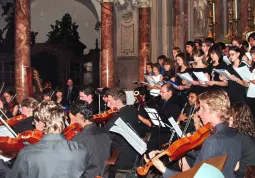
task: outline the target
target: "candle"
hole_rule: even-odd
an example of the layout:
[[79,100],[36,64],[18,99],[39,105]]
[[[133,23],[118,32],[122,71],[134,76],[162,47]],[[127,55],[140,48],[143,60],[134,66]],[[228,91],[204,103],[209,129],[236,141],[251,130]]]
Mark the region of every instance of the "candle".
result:
[[235,19],[239,18],[238,17],[237,4],[237,0],[235,0]]
[[213,3],[213,23],[217,22],[215,20],[215,3]]

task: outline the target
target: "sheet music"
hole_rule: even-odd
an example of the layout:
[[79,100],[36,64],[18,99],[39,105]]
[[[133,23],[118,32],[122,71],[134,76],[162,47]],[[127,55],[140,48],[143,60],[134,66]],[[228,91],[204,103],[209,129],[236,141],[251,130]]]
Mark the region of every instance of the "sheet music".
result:
[[246,52],[245,54],[249,60],[252,60],[252,57],[250,52]]
[[231,63],[231,62],[228,58],[227,56],[223,56],[223,61],[228,65],[232,64]]
[[226,77],[227,79],[231,79],[228,77],[231,75],[227,70],[223,69],[214,69],[212,70],[219,74]]
[[179,137],[181,138],[182,136],[182,132],[180,128],[176,122],[173,117],[170,117],[168,120],[171,124],[174,129]]
[[157,126],[167,127],[166,126],[165,124],[160,117],[157,112],[154,108],[148,108],[146,107],[144,108],[145,110],[148,114],[150,118],[152,123]]
[[148,85],[154,86],[155,82],[153,78],[151,76],[147,76],[146,78],[145,76],[145,80],[150,84]]
[[[0,126],[0,136],[2,136],[7,137],[7,136],[11,138],[14,138],[13,134],[5,127],[7,126],[2,125],[4,126]],[[9,161],[10,160],[12,159],[8,158],[7,158],[1,155],[0,154],[0,159],[1,159],[5,162]]]
[[192,83],[193,82],[193,78],[191,77],[189,73],[177,73],[178,76],[183,80],[187,81],[188,83]]
[[110,131],[117,133],[123,136],[131,145],[138,153],[142,155],[147,149],[147,145],[132,129],[120,118],[119,118],[115,121],[115,125],[110,128]]
[[245,64],[245,66],[237,68],[234,68],[237,73],[239,74],[242,79],[247,81],[252,80],[252,74],[247,66]]
[[200,81],[204,84],[205,84],[205,82],[209,81],[205,74],[202,72],[193,72],[194,74],[198,79]]

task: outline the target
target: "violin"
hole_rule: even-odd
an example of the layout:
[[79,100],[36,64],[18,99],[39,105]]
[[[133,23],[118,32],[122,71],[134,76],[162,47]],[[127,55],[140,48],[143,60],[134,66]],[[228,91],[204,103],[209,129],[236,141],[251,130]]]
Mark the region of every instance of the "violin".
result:
[[26,131],[20,134],[15,138],[7,137],[0,137],[0,147],[1,155],[2,155],[9,158],[13,158],[17,156],[20,150],[24,148],[25,146],[24,142],[29,142],[27,143],[33,144],[37,143],[43,136],[42,132],[38,130],[28,130],[30,131]]
[[[17,115],[19,116],[15,116],[7,120],[6,121],[7,124],[12,127],[13,126],[17,125],[21,120],[25,120],[27,117],[24,115]],[[1,121],[0,126],[4,125]]]
[[63,133],[65,136],[67,140],[71,140],[76,134],[77,133],[81,132],[83,128],[80,124],[76,123],[70,125],[64,129]]
[[153,164],[152,161],[155,160],[165,155],[169,156],[170,160],[172,161],[176,160],[182,156],[187,152],[201,146],[206,139],[211,135],[212,128],[213,128],[211,124],[209,123],[204,126],[200,128],[192,135],[188,137],[180,138],[182,139],[177,140],[170,145],[167,149],[163,151],[153,158],[151,159],[153,160],[146,163],[147,164],[143,167],[138,167],[137,170],[138,174],[142,176],[145,176],[148,172],[150,167],[154,165]]
[[118,108],[115,108],[108,110],[105,112],[101,114],[96,114],[92,116],[93,118],[93,122],[96,123],[102,123],[109,120],[111,118],[112,118],[113,115],[118,112]]

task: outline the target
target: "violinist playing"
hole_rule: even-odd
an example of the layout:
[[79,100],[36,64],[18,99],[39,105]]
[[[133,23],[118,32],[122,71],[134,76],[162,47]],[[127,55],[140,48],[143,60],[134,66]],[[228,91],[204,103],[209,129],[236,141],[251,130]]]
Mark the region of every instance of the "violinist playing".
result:
[[[200,109],[198,113],[202,120],[204,124],[210,123],[216,129],[216,133],[208,137],[203,144],[194,164],[195,165],[200,162],[207,159],[228,153],[228,158],[222,171],[223,175],[227,178],[235,178],[234,171],[237,164],[241,157],[242,148],[241,147],[241,141],[238,139],[237,134],[233,129],[229,128],[226,122],[227,118],[230,117],[230,101],[226,92],[222,90],[217,90],[213,91],[208,91],[199,95]],[[153,164],[159,171],[163,173],[164,178],[177,174],[178,172],[169,169],[165,167],[163,163],[158,159],[152,159]],[[153,151],[149,154],[150,158],[154,157],[154,156],[161,151]],[[146,161],[150,161],[146,157],[145,158]]]
[[23,133],[25,131],[30,130],[34,130],[34,126],[33,123],[34,119],[33,114],[33,109],[34,109],[38,106],[38,102],[33,98],[29,98],[31,97],[22,100],[20,105],[21,107],[20,112],[21,110],[21,114],[23,114],[26,118],[21,120],[17,125],[13,126],[13,130],[17,133]]
[[55,178],[59,177],[64,178],[81,178],[87,166],[88,158],[88,152],[86,148],[81,144],[74,141],[67,141],[61,133],[63,132],[65,126],[64,123],[64,111],[62,107],[58,104],[56,104],[52,101],[44,101],[34,110],[35,124],[36,129],[41,130],[44,134],[43,138],[37,143],[32,145],[28,145],[20,151],[18,156],[14,164],[12,169],[9,169],[1,159],[0,162],[0,177],[3,178]]
[[[200,128],[201,126],[201,122],[199,117],[198,116],[199,105],[198,96],[196,92],[191,90],[189,93],[188,98],[188,105],[187,102],[182,110],[182,112],[179,116],[177,120],[177,124],[178,122],[182,131],[184,130],[188,119],[190,117],[192,118],[188,126],[187,127],[186,133],[194,132]],[[191,114],[191,116],[188,115]]]
[[[80,124],[83,128],[83,130],[79,133],[75,135],[72,139],[73,140],[83,144],[88,148],[89,157],[88,166],[84,174],[84,177],[89,178],[89,177],[93,178],[100,174],[102,169],[104,165],[104,161],[108,159],[110,156],[110,151],[111,143],[109,135],[109,133],[106,128],[102,127],[98,127],[94,122],[93,124],[92,112],[91,108],[87,102],[79,100],[74,103],[71,107],[69,112],[70,120],[71,118],[71,123],[76,123]],[[104,177],[108,177],[106,174]]]
[[8,118],[10,118],[17,115],[19,111],[18,104],[15,97],[15,93],[12,90],[8,89],[3,92],[3,109],[5,110],[3,110]]

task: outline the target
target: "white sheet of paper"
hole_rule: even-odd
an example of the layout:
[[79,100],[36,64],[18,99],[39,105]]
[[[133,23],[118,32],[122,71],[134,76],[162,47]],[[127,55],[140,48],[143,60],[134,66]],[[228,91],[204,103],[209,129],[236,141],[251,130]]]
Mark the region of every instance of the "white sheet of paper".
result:
[[187,81],[188,83],[192,83],[193,79],[190,75],[189,73],[177,73],[178,76],[183,80]]
[[200,81],[203,83],[207,82],[208,81],[209,81],[205,74],[202,72],[193,72],[194,74],[198,79]]
[[248,81],[252,79],[252,74],[247,66],[245,64],[245,66],[237,68],[234,68],[237,73],[239,74],[242,79]]
[[120,118],[118,118],[114,123],[115,125],[110,128],[110,131],[117,133],[123,136],[129,143],[138,153],[142,155],[147,149],[147,145],[132,129]]
[[232,64],[231,63],[231,62],[228,58],[227,56],[223,56],[223,61],[228,65]]
[[166,126],[158,114],[156,110],[157,109],[151,108],[144,107],[146,108],[144,108],[145,110],[148,114],[150,118],[152,123],[157,126],[159,126],[166,127]]
[[149,83],[149,85],[154,86],[155,82],[151,76],[147,76],[149,77],[145,77],[145,81]]
[[212,70],[219,74],[224,76],[228,79],[230,79],[229,76],[231,75],[227,70],[223,69],[214,69]]
[[[14,138],[13,134],[5,127],[7,126],[2,125],[4,126],[0,126],[0,136],[5,136],[6,137],[7,136],[11,138]],[[0,159],[1,159],[5,162],[9,161],[10,160],[12,159],[8,158],[7,158],[1,155],[0,154]]]
[[177,134],[181,139],[182,136],[182,132],[180,128],[176,122],[173,117],[171,117],[168,119],[172,126],[175,130]]
[[246,52],[245,54],[250,61],[252,58],[252,57],[250,52]]

